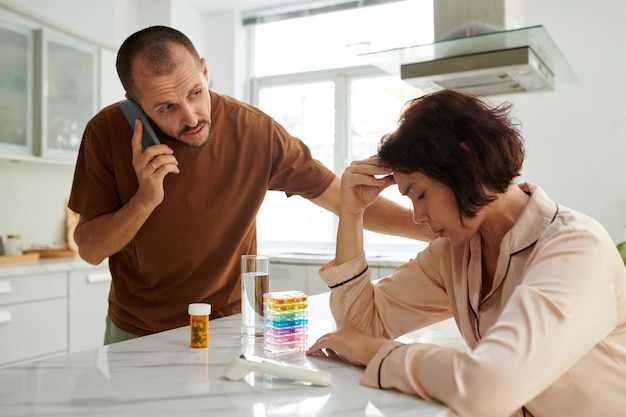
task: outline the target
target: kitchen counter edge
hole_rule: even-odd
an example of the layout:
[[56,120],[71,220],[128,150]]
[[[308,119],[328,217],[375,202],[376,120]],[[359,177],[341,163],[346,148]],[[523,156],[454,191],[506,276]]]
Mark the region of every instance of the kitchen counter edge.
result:
[[83,269],[94,268],[107,265],[108,260],[103,261],[100,265],[93,265],[86,262],[76,255],[75,257],[51,258],[41,258],[37,260],[10,263],[4,264],[0,266],[0,278],[14,277],[24,275],[54,272],[60,272]]

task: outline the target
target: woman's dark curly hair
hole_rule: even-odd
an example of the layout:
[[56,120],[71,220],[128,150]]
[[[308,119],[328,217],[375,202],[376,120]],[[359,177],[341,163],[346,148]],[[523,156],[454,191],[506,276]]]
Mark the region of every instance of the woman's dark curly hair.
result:
[[377,152],[382,164],[397,172],[405,174],[419,172],[449,187],[454,193],[461,216],[474,217],[480,209],[496,198],[486,192],[503,193],[520,173],[524,158],[524,147],[522,138],[517,126],[509,117],[512,104],[506,103],[491,107],[476,96],[452,90],[443,90],[408,101],[402,113],[397,129],[383,138]]

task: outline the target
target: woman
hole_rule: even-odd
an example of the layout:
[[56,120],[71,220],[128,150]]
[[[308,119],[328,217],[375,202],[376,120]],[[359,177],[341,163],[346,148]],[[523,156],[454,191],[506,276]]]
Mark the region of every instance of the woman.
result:
[[[342,176],[342,202],[335,260],[321,269],[321,276],[331,289],[330,303],[339,331],[322,337],[308,349],[308,354],[319,354],[328,348],[352,363],[365,366],[362,385],[397,390],[446,404],[460,416],[501,417],[512,415],[542,417],[624,416],[626,412],[626,270],[608,233],[595,220],[555,203],[537,186],[527,183],[516,185],[513,181],[521,171],[524,153],[520,132],[509,118],[510,104],[493,107],[473,96],[453,91],[442,91],[416,99],[406,106],[397,129],[382,141],[377,157],[352,163]],[[412,201],[414,223],[427,225],[440,237],[387,278],[371,284],[363,247],[363,212],[383,189],[393,184]],[[464,352],[428,344],[402,344],[393,338],[453,316],[469,348]]]

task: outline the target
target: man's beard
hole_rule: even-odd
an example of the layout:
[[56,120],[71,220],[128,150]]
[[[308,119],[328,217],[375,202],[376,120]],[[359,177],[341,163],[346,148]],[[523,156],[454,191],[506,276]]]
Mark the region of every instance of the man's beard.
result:
[[[175,140],[180,143],[188,147],[193,148],[199,148],[205,145],[209,140],[211,132],[211,126],[209,121],[205,120],[200,120],[196,126],[191,127],[187,126],[179,131]],[[202,143],[196,144],[191,144],[179,139],[186,133],[197,129],[200,125],[207,125],[207,134],[205,139]]]

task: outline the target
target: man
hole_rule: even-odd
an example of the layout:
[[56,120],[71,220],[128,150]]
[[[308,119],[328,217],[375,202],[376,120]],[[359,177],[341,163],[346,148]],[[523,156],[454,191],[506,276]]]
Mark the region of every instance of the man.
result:
[[[208,72],[205,59],[200,57],[188,37],[173,29],[157,25],[132,34],[122,45],[117,56],[117,71],[128,98],[137,101],[149,117],[161,143],[144,149],[141,145],[142,125],[138,120],[132,131],[117,103],[104,108],[87,124],[80,148],[69,205],[81,217],[74,233],[80,256],[89,263],[97,264],[108,257],[112,277],[105,344],[182,326],[188,323],[187,305],[192,302],[209,302],[213,308],[212,319],[236,313],[240,310],[239,258],[241,254],[256,253],[256,216],[267,189],[284,191],[289,195],[299,195],[337,214],[340,203],[340,181],[332,172],[311,157],[308,147],[258,109],[208,90]],[[406,209],[382,199],[367,210],[366,225],[371,230],[431,240],[431,232],[413,227]]]

